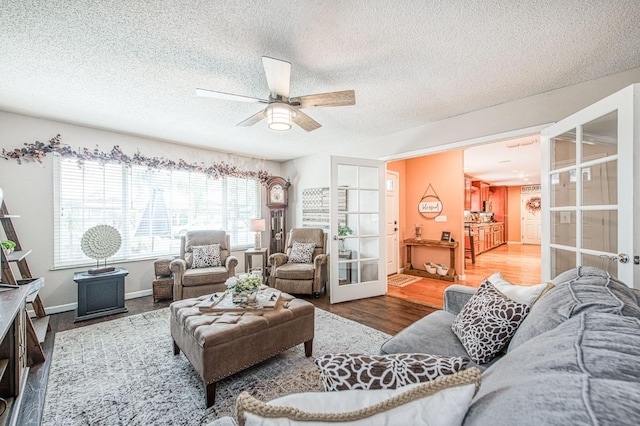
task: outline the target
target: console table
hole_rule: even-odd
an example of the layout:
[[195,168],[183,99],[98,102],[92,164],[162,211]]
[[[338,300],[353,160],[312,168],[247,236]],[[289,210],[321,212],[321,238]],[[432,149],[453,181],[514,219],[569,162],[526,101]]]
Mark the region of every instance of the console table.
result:
[[81,321],[119,313],[128,312],[124,300],[124,287],[125,277],[129,274],[126,269],[118,268],[113,271],[99,274],[90,274],[86,272],[74,273],[74,280],[78,286],[78,305],[75,322]]
[[[456,276],[455,267],[455,250],[459,245],[458,241],[450,242],[446,242],[435,240],[430,240],[411,238],[403,240],[406,245],[406,263],[404,273],[411,275],[419,276],[428,278],[439,279],[449,281],[454,281]],[[411,260],[412,247],[432,247],[449,249],[450,253],[450,262],[448,274],[444,276],[437,274],[432,274],[423,269],[414,269]]]

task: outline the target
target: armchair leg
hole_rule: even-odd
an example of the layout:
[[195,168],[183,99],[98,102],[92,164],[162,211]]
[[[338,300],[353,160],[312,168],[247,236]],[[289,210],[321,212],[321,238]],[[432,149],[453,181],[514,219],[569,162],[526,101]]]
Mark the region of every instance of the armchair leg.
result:
[[320,297],[320,293],[318,292],[314,292],[316,293],[313,293],[314,298],[318,299]]

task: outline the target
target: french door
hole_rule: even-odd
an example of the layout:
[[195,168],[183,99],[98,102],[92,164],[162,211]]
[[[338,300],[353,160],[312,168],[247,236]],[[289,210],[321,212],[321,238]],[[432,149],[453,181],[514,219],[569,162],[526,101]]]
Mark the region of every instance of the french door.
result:
[[640,85],[633,85],[619,91],[549,127],[542,132],[542,150],[543,154],[541,183],[542,197],[542,278],[547,281],[562,272],[577,266],[595,266],[605,270],[628,285],[639,287],[638,279],[634,282],[634,264],[637,260],[638,247],[634,247],[634,235],[638,237],[638,231],[634,227],[634,203],[637,217],[640,209],[638,200],[634,200],[634,149],[640,142],[638,110],[640,91]]
[[331,229],[330,272],[330,303],[336,303],[386,294],[387,289],[386,279],[385,232],[385,193],[384,188],[385,170],[384,163],[380,161],[331,156],[331,189],[330,193]]

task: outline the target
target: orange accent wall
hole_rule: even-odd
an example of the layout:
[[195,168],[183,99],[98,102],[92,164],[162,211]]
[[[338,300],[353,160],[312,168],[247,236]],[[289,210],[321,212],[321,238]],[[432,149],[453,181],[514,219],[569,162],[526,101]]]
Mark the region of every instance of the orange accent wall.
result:
[[520,198],[521,190],[521,186],[509,186],[507,189],[507,205],[508,209],[507,242],[521,242],[521,202]]
[[[440,240],[442,231],[450,231],[453,239],[460,242],[460,246],[456,249],[456,274],[464,274],[464,239],[463,235],[464,227],[464,176],[463,172],[464,154],[462,150],[455,150],[412,159],[391,162],[387,163],[387,169],[396,171],[400,173],[400,207],[399,211],[400,231],[400,249],[402,266],[406,266],[406,251],[403,239],[415,237],[415,224],[422,224],[422,239]],[[433,219],[427,219],[418,213],[418,205],[429,185],[430,184],[443,203],[443,211],[440,216],[446,216],[446,222],[437,222]],[[412,249],[412,261],[414,268],[424,269],[424,262],[442,263],[449,266],[449,250],[445,249],[425,247],[421,247]]]

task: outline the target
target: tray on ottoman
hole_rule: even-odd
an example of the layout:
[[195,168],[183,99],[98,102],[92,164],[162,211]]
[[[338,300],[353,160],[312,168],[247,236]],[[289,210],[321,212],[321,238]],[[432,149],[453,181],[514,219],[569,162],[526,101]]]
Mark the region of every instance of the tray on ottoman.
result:
[[170,324],[175,356],[182,351],[203,380],[206,391],[205,399],[207,408],[215,403],[215,386],[217,381],[256,364],[294,346],[304,343],[306,357],[312,356],[312,344],[314,336],[314,305],[285,293],[281,293],[275,308],[259,311],[202,311],[198,306],[212,295],[173,302],[170,307],[171,315]]

